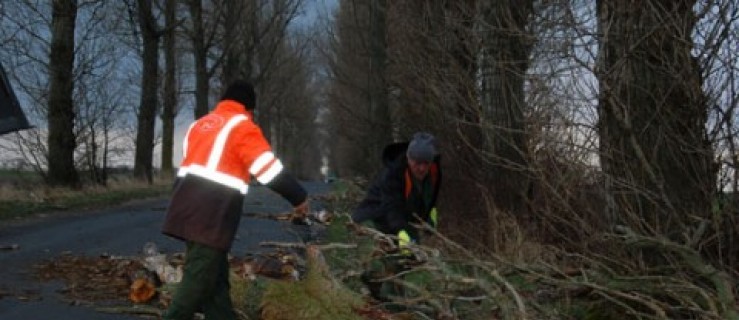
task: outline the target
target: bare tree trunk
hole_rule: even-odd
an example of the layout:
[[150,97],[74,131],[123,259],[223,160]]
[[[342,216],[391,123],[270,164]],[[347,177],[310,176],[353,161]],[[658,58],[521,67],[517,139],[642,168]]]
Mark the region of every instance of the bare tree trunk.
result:
[[392,121],[390,115],[387,83],[386,79],[387,61],[387,44],[386,40],[387,36],[386,32],[387,28],[387,0],[371,0],[369,6],[369,35],[368,39],[369,47],[369,53],[367,78],[368,106],[368,117],[372,119],[371,124],[372,128],[371,132],[373,137],[368,142],[368,146],[370,150],[374,150],[374,154],[371,155],[372,159],[380,159],[382,150],[384,146],[393,141],[392,132]]
[[139,23],[143,40],[143,64],[141,88],[142,92],[140,106],[138,114],[138,123],[134,170],[134,176],[138,179],[146,179],[150,184],[153,180],[153,169],[152,165],[153,157],[155,122],[157,107],[158,65],[158,46],[160,34],[155,20],[152,13],[151,2],[148,0],[137,0],[138,8]]
[[691,34],[696,21],[693,11],[696,1],[680,0],[656,0],[634,1],[602,0],[597,2],[600,43],[599,62],[597,75],[600,82],[599,126],[601,145],[600,156],[605,174],[614,182],[610,194],[614,203],[615,222],[626,223],[645,232],[674,235],[682,233],[691,215],[705,216],[710,210],[710,202],[715,192],[716,171],[711,161],[713,152],[706,135],[707,108],[702,89],[702,81],[696,61],[691,55],[692,43]]
[[48,124],[49,129],[48,144],[49,149],[48,156],[48,184],[56,186],[63,186],[78,187],[80,183],[79,177],[75,167],[74,154],[76,146],[74,127],[75,111],[72,97],[73,93],[73,80],[75,32],[75,24],[77,12],[77,0],[61,0],[53,1],[52,36],[49,67],[50,73]]
[[485,24],[483,34],[483,47],[481,63],[482,79],[482,90],[481,94],[484,116],[483,128],[486,141],[484,152],[490,167],[487,171],[487,183],[492,191],[495,204],[501,210],[520,215],[525,208],[526,193],[529,185],[527,158],[528,151],[524,120],[525,103],[524,84],[533,42],[526,28],[533,10],[533,0],[525,1],[494,1],[483,5],[483,19]]
[[454,88],[461,84],[456,82],[456,74],[450,74],[453,59],[448,53],[447,41],[455,42],[448,34],[448,26],[446,18],[448,1],[425,1],[391,2],[388,31],[390,59],[387,75],[390,86],[393,90],[392,97],[399,110],[392,112],[396,128],[408,128],[397,133],[405,137],[418,130],[431,131],[430,128],[444,129],[439,122],[445,106],[448,111],[456,98],[456,89],[450,90],[451,83],[455,83]]
[[103,120],[105,124],[104,123],[103,129],[104,127],[103,134],[102,159],[101,168],[102,166],[101,178],[103,185],[107,185],[109,168],[109,155],[111,146],[110,129],[109,118],[105,117]]
[[342,2],[337,15],[337,41],[333,49],[336,53],[336,58],[332,63],[332,72],[334,76],[330,97],[331,113],[335,126],[334,131],[335,139],[330,147],[333,154],[337,160],[336,169],[344,174],[368,176],[382,165],[381,158],[383,147],[393,141],[393,124],[390,113],[388,91],[387,70],[388,66],[387,21],[388,3],[384,0],[372,0],[363,2]]
[[172,0],[167,0],[165,8],[165,16],[167,28],[164,39],[165,62],[166,66],[164,84],[164,95],[163,108],[161,117],[162,123],[161,171],[163,175],[169,177],[173,176],[173,159],[174,137],[174,120],[176,113],[176,107],[178,102],[176,72],[177,62],[175,44],[176,18],[175,14],[176,8],[176,2]]
[[448,80],[455,84],[449,98],[454,107],[453,111],[449,113],[455,121],[455,125],[447,127],[451,129],[448,135],[453,136],[459,136],[464,143],[458,145],[461,154],[453,160],[456,169],[475,180],[481,177],[480,172],[470,168],[480,168],[482,163],[479,149],[483,142],[481,125],[484,116],[480,109],[480,105],[472,94],[474,86],[477,69],[475,54],[479,49],[473,44],[474,34],[474,18],[476,14],[476,0],[471,0],[449,2],[445,10],[449,16],[447,20],[449,36],[447,49],[451,58],[447,62],[444,67]]
[[209,109],[209,93],[210,87],[209,83],[210,77],[207,66],[207,48],[204,31],[203,23],[202,0],[190,0],[188,3],[193,29],[191,35],[193,49],[193,58],[195,66],[195,97],[196,101],[194,111],[194,118],[197,119],[207,114]]
[[245,34],[243,26],[247,22],[243,21],[244,3],[241,1],[223,1],[224,8],[223,12],[225,16],[223,20],[224,40],[222,44],[225,52],[225,60],[223,66],[222,81],[225,86],[242,76],[240,70],[243,63],[243,52],[238,52],[244,48],[240,43]]

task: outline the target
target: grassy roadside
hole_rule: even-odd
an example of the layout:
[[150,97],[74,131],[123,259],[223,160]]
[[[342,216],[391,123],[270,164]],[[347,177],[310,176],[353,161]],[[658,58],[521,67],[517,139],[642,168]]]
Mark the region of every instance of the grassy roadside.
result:
[[86,186],[79,190],[74,190],[59,188],[50,188],[42,186],[39,182],[32,182],[36,179],[30,179],[23,183],[15,182],[0,185],[0,222],[25,218],[35,214],[47,212],[102,208],[121,204],[132,200],[163,197],[167,196],[171,190],[171,181],[159,179],[151,185],[129,179],[120,179],[110,183],[107,187],[99,186]]

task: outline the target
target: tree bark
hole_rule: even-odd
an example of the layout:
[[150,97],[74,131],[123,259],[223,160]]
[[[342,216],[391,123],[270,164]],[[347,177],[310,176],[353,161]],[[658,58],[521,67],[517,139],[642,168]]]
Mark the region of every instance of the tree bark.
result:
[[330,147],[332,153],[337,160],[334,168],[346,175],[368,175],[381,167],[381,157],[384,146],[393,142],[393,130],[389,104],[387,73],[388,62],[387,23],[388,2],[384,0],[373,0],[362,2],[342,2],[337,13],[337,42],[334,48],[336,56],[332,66],[334,77],[330,102],[332,110],[331,115],[336,126],[334,130],[335,139]]
[[697,63],[691,55],[692,43],[691,34],[696,22],[693,8],[697,1],[679,0],[655,0],[639,1],[599,0],[597,6],[600,47],[597,75],[600,85],[599,109],[600,159],[611,189],[609,193],[613,207],[609,208],[614,223],[624,223],[638,228],[640,232],[677,235],[683,231],[690,215],[704,215],[710,211],[710,201],[715,192],[716,171],[712,159],[713,151],[706,134],[707,110],[706,101],[702,91],[702,82]]
[[526,108],[524,86],[533,42],[532,37],[527,30],[529,19],[533,12],[533,0],[525,1],[497,1],[488,3],[483,9],[486,30],[483,34],[483,57],[481,62],[482,80],[482,88],[481,95],[484,113],[483,129],[485,162],[489,163],[491,170],[487,170],[487,180],[496,206],[503,211],[520,215],[525,208],[526,196],[529,184],[527,157],[528,150],[524,114]]
[[240,69],[243,63],[242,59],[244,55],[240,51],[245,48],[240,44],[247,33],[243,32],[244,28],[242,27],[246,22],[242,21],[244,10],[244,3],[240,1],[223,1],[224,10],[223,11],[225,16],[223,20],[224,40],[222,44],[225,55],[225,60],[223,66],[222,83],[226,86],[235,80],[241,77]]
[[193,50],[193,58],[195,66],[195,96],[194,119],[197,119],[207,114],[209,109],[209,103],[210,77],[207,66],[207,50],[208,46],[206,44],[203,23],[202,0],[190,0],[188,4],[192,26],[191,38]]
[[389,109],[388,91],[386,78],[387,60],[387,10],[388,8],[386,0],[372,0],[369,5],[369,53],[367,78],[368,106],[368,114],[371,120],[372,126],[371,132],[373,137],[369,142],[368,147],[376,152],[371,155],[373,159],[380,159],[383,147],[392,141],[392,122]]
[[147,0],[137,0],[139,24],[143,41],[143,65],[141,87],[142,91],[138,116],[138,123],[134,170],[134,177],[138,179],[145,180],[150,183],[153,181],[153,155],[155,124],[155,120],[157,109],[158,65],[158,47],[160,34],[155,20],[152,13],[151,1]]
[[176,2],[172,0],[167,0],[165,7],[165,16],[167,29],[164,39],[165,62],[166,66],[165,72],[163,108],[161,117],[162,122],[161,170],[163,175],[169,177],[173,176],[173,159],[174,137],[174,119],[176,115],[176,108],[178,101],[176,71],[177,64],[175,43],[176,41]]
[[74,130],[75,109],[73,100],[74,80],[73,70],[74,66],[75,24],[77,12],[77,0],[54,0],[52,10],[52,37],[51,41],[49,71],[50,78],[48,120],[49,133],[48,140],[48,183],[53,186],[79,187],[80,181],[75,166],[74,154],[76,146]]

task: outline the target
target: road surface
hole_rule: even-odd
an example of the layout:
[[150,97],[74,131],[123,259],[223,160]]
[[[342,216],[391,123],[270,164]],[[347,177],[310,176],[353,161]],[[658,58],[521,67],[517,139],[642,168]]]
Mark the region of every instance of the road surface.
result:
[[[33,265],[57,257],[65,251],[74,255],[95,256],[104,254],[120,256],[140,256],[143,245],[148,242],[154,242],[163,253],[184,252],[184,244],[162,235],[160,231],[168,201],[164,199],[135,201],[115,208],[83,212],[49,214],[22,221],[0,222],[0,246],[17,245],[17,249],[0,251],[0,320],[31,320],[66,319],[85,320],[142,319],[133,315],[100,313],[88,306],[71,305],[63,301],[61,293],[57,292],[64,285],[60,282],[41,282],[34,279]],[[265,250],[258,245],[262,241],[298,241],[306,236],[307,227],[295,227],[286,222],[264,219],[255,219],[243,216],[231,253],[238,256]],[[289,204],[277,195],[263,187],[252,187],[245,201],[244,212],[279,213],[290,209]],[[330,186],[318,182],[304,183],[310,194],[328,193]]]

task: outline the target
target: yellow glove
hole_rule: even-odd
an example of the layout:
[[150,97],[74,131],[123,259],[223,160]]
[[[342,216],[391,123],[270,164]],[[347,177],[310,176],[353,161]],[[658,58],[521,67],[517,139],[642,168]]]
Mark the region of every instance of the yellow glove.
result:
[[437,228],[438,222],[438,213],[436,208],[435,207],[431,209],[429,216],[432,227]]
[[411,238],[409,234],[404,230],[401,230],[398,234],[398,245],[400,249],[402,254],[409,255],[411,254],[411,252],[408,248],[409,245],[414,242]]

